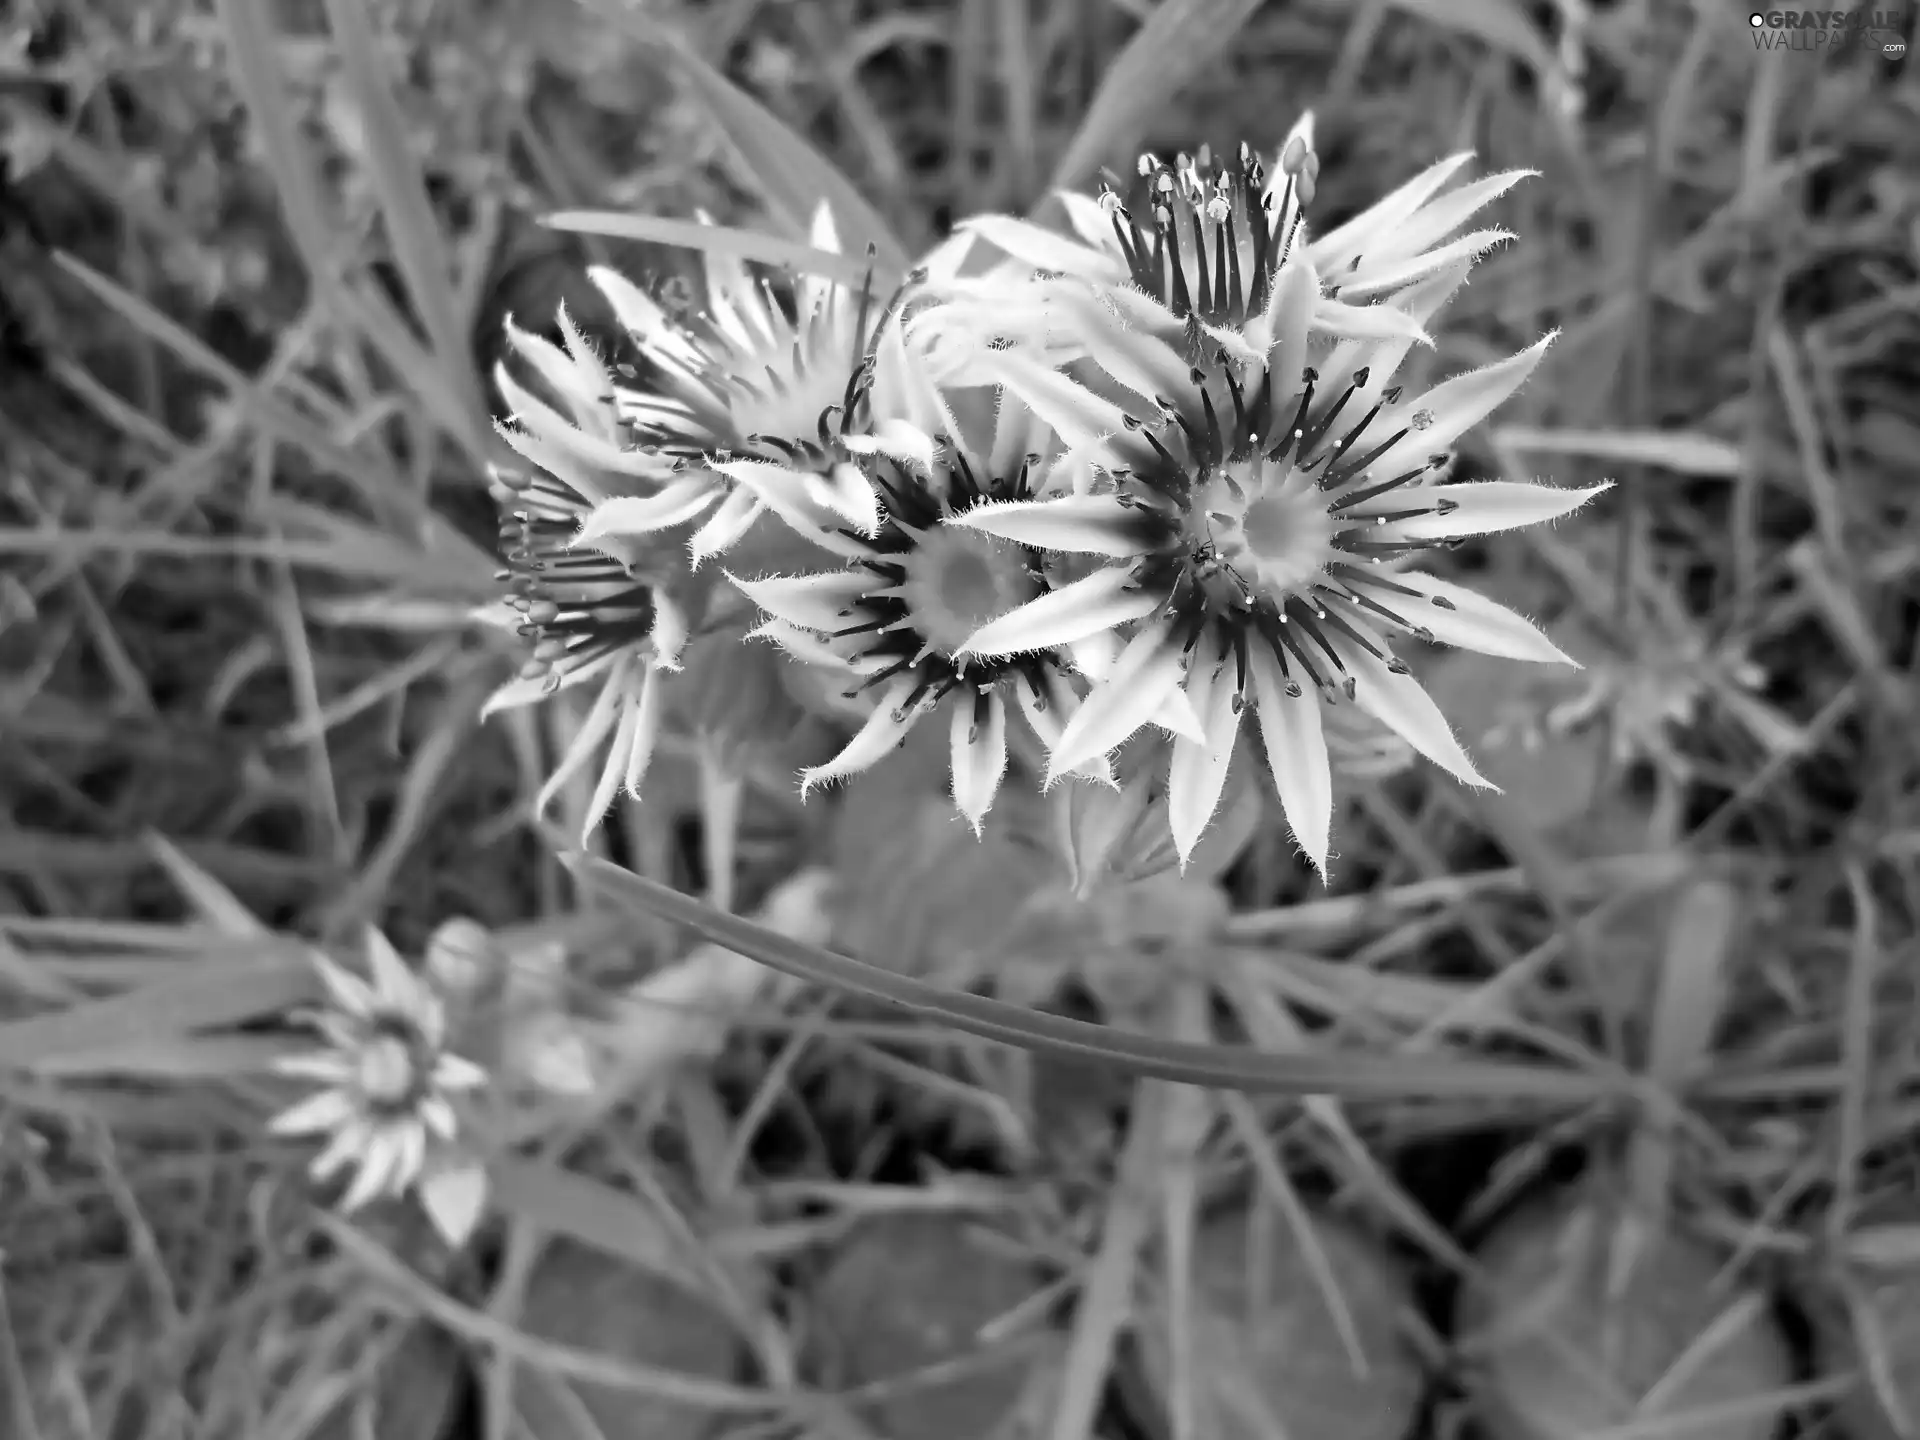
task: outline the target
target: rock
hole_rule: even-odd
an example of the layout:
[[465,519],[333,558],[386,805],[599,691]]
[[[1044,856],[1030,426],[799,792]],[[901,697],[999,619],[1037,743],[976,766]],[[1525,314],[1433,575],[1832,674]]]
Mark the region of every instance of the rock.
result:
[[[1278,1435],[1365,1440],[1400,1440],[1415,1424],[1426,1378],[1404,1338],[1404,1319],[1413,1304],[1407,1280],[1390,1254],[1364,1234],[1326,1216],[1312,1217],[1314,1239],[1326,1258],[1357,1342],[1357,1360],[1291,1227],[1270,1206],[1251,1214],[1240,1207],[1206,1221],[1195,1236],[1193,1266],[1196,1434],[1216,1440],[1263,1440]],[[1140,1368],[1148,1391],[1161,1412],[1142,1427],[1162,1434],[1172,1367],[1165,1309],[1143,1318],[1139,1335]]]

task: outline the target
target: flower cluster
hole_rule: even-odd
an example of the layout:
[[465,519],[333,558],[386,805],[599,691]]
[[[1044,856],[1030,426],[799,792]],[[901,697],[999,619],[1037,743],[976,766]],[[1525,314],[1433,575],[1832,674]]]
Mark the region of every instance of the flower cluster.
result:
[[1460,539],[1555,519],[1599,493],[1512,481],[1451,481],[1452,446],[1527,380],[1551,339],[1418,394],[1394,378],[1479,257],[1509,236],[1468,222],[1523,172],[1454,185],[1466,155],[1438,163],[1353,219],[1319,234],[1311,219],[1320,168],[1308,119],[1290,135],[1271,169],[1247,146],[1227,165],[1208,155],[1140,159],[1134,182],[1061,197],[1067,231],[1001,215],[972,218],[912,276],[889,278],[847,260],[824,207],[812,238],[821,260],[786,293],[753,278],[726,245],[709,248],[702,302],[674,308],[606,270],[592,272],[636,363],[604,357],[563,314],[558,345],[516,329],[498,384],[514,418],[503,432],[528,469],[498,478],[509,621],[531,642],[531,658],[496,707],[592,682],[598,693],[548,792],[597,764],[596,818],[622,787],[637,797],[693,636],[772,642],[788,658],[794,698],[847,726],[845,747],[800,774],[803,789],[858,775],[925,721],[945,725],[956,809],[978,831],[1008,777],[1114,783],[1113,753],[1143,730],[1164,734],[1166,839],[1184,862],[1219,808],[1246,714],[1254,716],[1265,766],[1303,852],[1323,871],[1329,854],[1336,768],[1366,733],[1430,758],[1469,784],[1485,783],[1394,645],[1411,637],[1528,661],[1567,661],[1532,623],[1419,565]]

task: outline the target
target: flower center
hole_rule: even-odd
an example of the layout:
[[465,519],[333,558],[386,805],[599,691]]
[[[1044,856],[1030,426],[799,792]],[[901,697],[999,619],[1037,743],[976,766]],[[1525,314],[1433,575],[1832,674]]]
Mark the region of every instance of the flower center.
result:
[[981,627],[1037,595],[1038,587],[1016,546],[976,532],[937,525],[921,534],[911,552],[902,558],[907,575],[901,593],[914,626],[930,645],[950,657]]
[[355,1087],[366,1102],[379,1109],[404,1108],[416,1094],[421,1069],[416,1062],[418,1043],[408,1024],[395,1020],[378,1022],[359,1052],[355,1073]]
[[1251,466],[1235,464],[1223,472],[1204,489],[1199,516],[1206,536],[1219,558],[1234,568],[1251,587],[1277,600],[1312,587],[1323,575],[1333,552],[1334,522],[1323,496],[1309,477],[1295,470],[1276,478],[1265,472],[1277,468],[1258,461]]

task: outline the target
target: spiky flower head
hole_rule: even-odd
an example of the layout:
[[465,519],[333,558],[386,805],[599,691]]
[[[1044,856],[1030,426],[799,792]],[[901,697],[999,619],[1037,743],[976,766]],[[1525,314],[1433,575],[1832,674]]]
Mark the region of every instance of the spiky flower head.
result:
[[[1442,484],[1451,445],[1526,380],[1549,341],[1414,397],[1389,382],[1413,342],[1405,336],[1331,344],[1311,331],[1320,287],[1310,258],[1298,254],[1275,276],[1274,341],[1258,364],[1243,364],[1225,346],[1189,359],[1179,341],[1114,322],[1084,329],[1084,358],[1104,371],[1118,400],[1022,351],[982,346],[972,352],[972,376],[1004,383],[1073,444],[1102,446],[1108,474],[1077,492],[977,507],[947,523],[1023,544],[1098,558],[1082,608],[1025,606],[983,627],[963,648],[979,657],[1016,655],[1118,629],[1125,646],[1066,728],[1051,757],[1056,773],[1112,749],[1182,694],[1203,734],[1175,739],[1168,806],[1175,844],[1187,855],[1219,801],[1243,708],[1255,708],[1270,770],[1296,836],[1312,862],[1324,871],[1333,806],[1325,706],[1353,703],[1469,784],[1484,784],[1445,720],[1390,645],[1399,633],[1527,660],[1567,660],[1531,623],[1460,585],[1404,567],[1439,546],[1564,515],[1606,487],[1569,491],[1510,481]],[[1466,277],[1463,263],[1404,292],[1394,304],[1423,323]]]
[[[625,277],[601,267],[588,272],[649,370],[642,381],[610,380],[603,393],[620,428],[623,464],[652,483],[637,491],[602,496],[584,537],[634,540],[693,524],[687,547],[695,564],[733,548],[769,511],[808,538],[847,525],[866,530],[876,521],[863,461],[879,453],[924,463],[911,436],[889,414],[886,395],[900,351],[883,343],[911,286],[879,294],[873,262],[844,261],[830,208],[821,204],[811,233],[818,264],[832,272],[795,277],[792,314],[766,281],[751,278],[740,259],[716,245],[707,250],[705,304],[672,311]],[[541,427],[522,418],[522,430],[537,433]]]
[[[1016,398],[1002,406],[993,446],[977,455],[954,433],[925,445],[935,462],[926,472],[886,459],[874,468],[880,517],[868,536],[846,531],[837,539],[843,562],[831,569],[734,581],[768,617],[756,634],[774,640],[797,659],[846,676],[848,699],[871,697],[872,710],[839,755],[802,773],[803,789],[847,778],[871,766],[900,745],[914,725],[938,711],[948,716],[952,786],[956,806],[978,833],[1010,764],[1009,709],[1017,710],[1042,748],[1057,744],[1076,701],[1063,654],[1047,649],[988,657],[967,655],[964,644],[982,625],[1007,612],[1045,603],[1052,592],[1034,549],[945,522],[990,503],[1021,503],[1061,459]],[[1101,757],[1093,756],[1088,768],[1104,775]]]
[[595,698],[536,802],[541,811],[578,775],[597,771],[587,824],[593,828],[621,789],[637,798],[658,742],[666,677],[677,671],[695,617],[703,611],[703,593],[675,554],[609,538],[583,546],[579,536],[600,490],[577,468],[532,473],[496,469],[492,490],[501,515],[499,540],[505,596],[487,617],[518,632],[528,654],[517,675],[488,699],[484,715],[535,704],[565,690],[591,690]]
[[313,958],[326,993],[326,1004],[311,1017],[327,1045],[320,1051],[277,1059],[274,1070],[324,1087],[270,1121],[272,1133],[294,1136],[327,1135],[330,1141],[309,1166],[312,1177],[323,1182],[349,1166],[355,1173],[342,1198],[343,1209],[353,1211],[382,1196],[402,1196],[448,1156],[457,1132],[454,1096],[481,1086],[487,1077],[477,1066],[445,1050],[447,1026],[444,1005],[427,980],[413,972],[378,931],[366,937],[370,979],[364,979],[316,952]]
[[[1037,271],[1093,282],[1103,304],[1121,307],[1131,323],[1164,333],[1180,329],[1251,362],[1265,352],[1276,334],[1277,277],[1290,256],[1304,255],[1324,282],[1309,320],[1319,332],[1354,337],[1425,336],[1404,310],[1373,303],[1435,273],[1474,259],[1512,236],[1497,226],[1456,234],[1474,214],[1532,172],[1506,171],[1448,191],[1447,185],[1472,157],[1462,153],[1438,162],[1346,223],[1317,236],[1307,222],[1321,172],[1308,113],[1285,140],[1271,168],[1244,142],[1233,161],[1217,161],[1207,146],[1167,162],[1152,154],[1140,156],[1132,181],[1109,175],[1096,198],[1067,191],[1058,195],[1073,233],[1070,237],[1009,216],[981,216],[960,228]],[[976,306],[995,309],[1007,274],[1004,269],[965,291]]]

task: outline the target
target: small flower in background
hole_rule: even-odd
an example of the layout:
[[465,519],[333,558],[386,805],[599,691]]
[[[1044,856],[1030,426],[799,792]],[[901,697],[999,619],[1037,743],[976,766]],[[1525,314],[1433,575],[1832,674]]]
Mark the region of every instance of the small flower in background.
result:
[[[1087,355],[1129,394],[1118,403],[1015,348],[978,344],[966,366],[1018,394],[1071,445],[1102,444],[1109,476],[1077,493],[982,505],[946,522],[1027,545],[1103,558],[1106,589],[1080,607],[1026,605],[984,626],[963,647],[972,657],[1012,656],[1117,630],[1126,644],[1067,726],[1051,757],[1056,774],[1116,747],[1183,693],[1203,733],[1175,739],[1168,808],[1176,847],[1188,855],[1219,801],[1243,708],[1256,709],[1269,768],[1301,848],[1324,872],[1333,807],[1326,707],[1352,702],[1466,783],[1484,784],[1440,712],[1388,645],[1394,631],[1521,660],[1567,660],[1530,622],[1457,584],[1400,567],[1453,540],[1541,522],[1572,511],[1606,487],[1567,491],[1519,482],[1438,483],[1451,460],[1446,448],[1512,394],[1534,369],[1548,341],[1412,398],[1388,383],[1413,342],[1405,336],[1329,343],[1311,332],[1320,286],[1303,256],[1284,264],[1274,284],[1272,347],[1258,366],[1239,365],[1224,347],[1196,362],[1169,341],[1116,321],[1086,321]],[[1424,322],[1466,278],[1463,260],[1396,297],[1406,316]]]
[[328,1136],[328,1142],[309,1168],[314,1179],[324,1181],[350,1166],[355,1172],[342,1197],[342,1208],[350,1213],[381,1197],[404,1195],[430,1174],[440,1179],[443,1191],[471,1187],[471,1179],[448,1184],[444,1176],[462,1177],[475,1168],[459,1161],[455,1144],[458,1122],[453,1098],[487,1082],[483,1070],[446,1050],[446,1013],[441,1000],[425,978],[414,974],[379,931],[369,931],[367,947],[371,984],[316,952],[313,958],[329,1000],[312,1018],[328,1045],[318,1052],[281,1058],[273,1066],[278,1073],[320,1084],[323,1088],[270,1121],[271,1132],[287,1136]]

